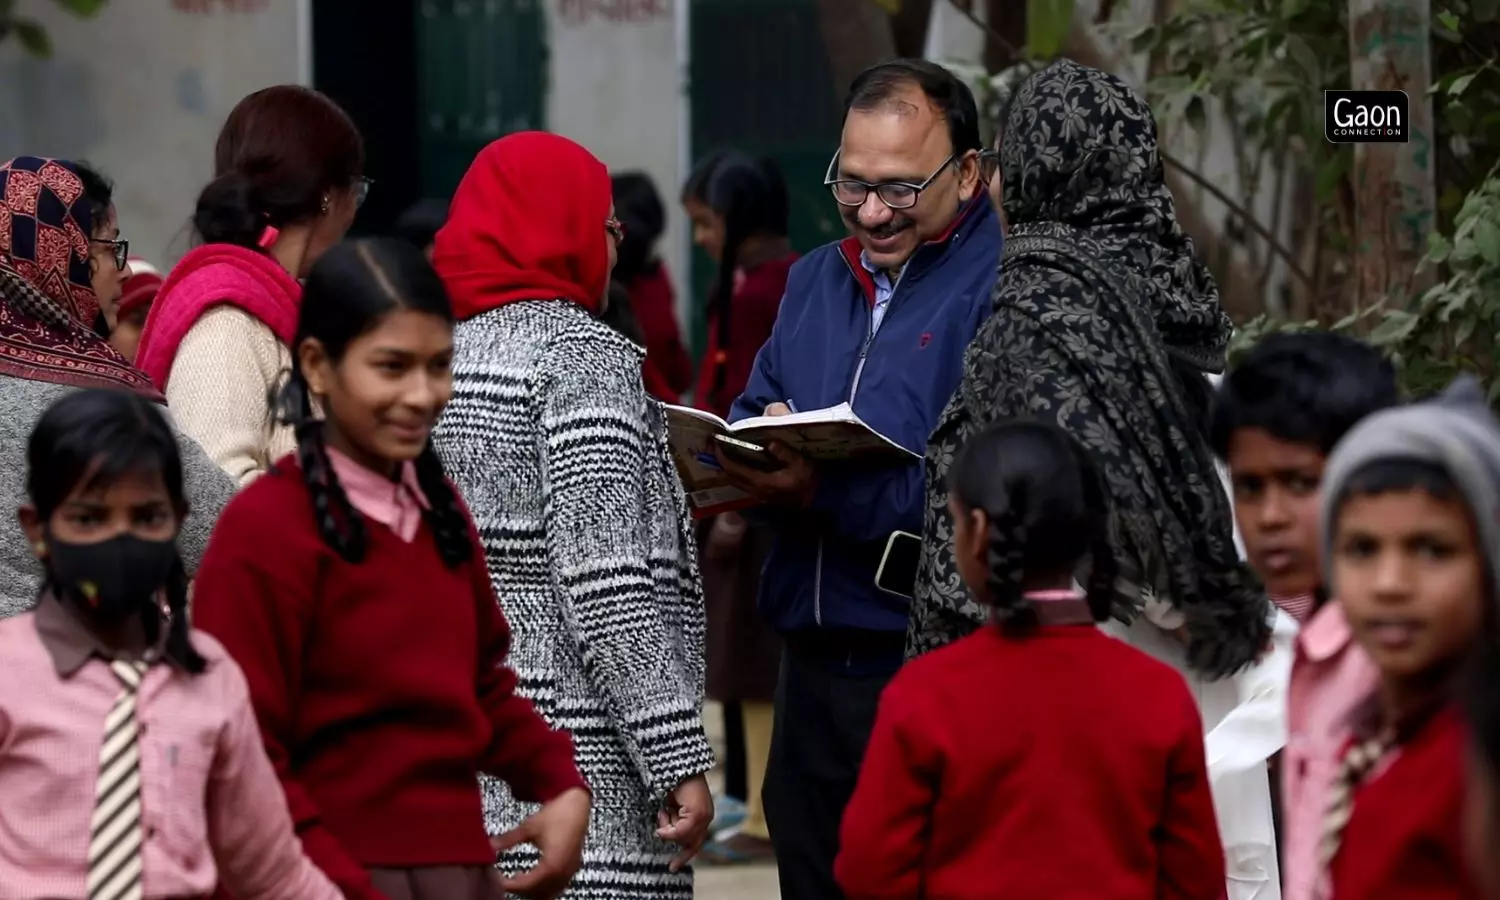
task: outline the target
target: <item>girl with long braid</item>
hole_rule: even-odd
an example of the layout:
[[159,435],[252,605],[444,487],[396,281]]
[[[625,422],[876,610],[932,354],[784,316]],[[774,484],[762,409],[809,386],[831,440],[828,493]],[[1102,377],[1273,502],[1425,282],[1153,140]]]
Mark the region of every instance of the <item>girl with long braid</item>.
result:
[[[429,433],[452,393],[453,315],[445,288],[418,248],[389,238],[345,243],[327,252],[309,274],[299,315],[292,372],[277,401],[280,419],[295,431],[297,450],[239,494],[222,515],[195,585],[195,621],[222,641],[246,672],[263,737],[307,852],[352,900],[500,900],[509,891],[524,897],[556,897],[580,864],[591,801],[566,734],[553,730],[516,688],[517,676],[506,662],[511,631],[496,601],[478,533],[430,444]],[[500,777],[516,795],[541,805],[540,811],[491,843],[483,819],[478,773]],[[492,866],[498,849],[532,843],[541,863],[505,880]]]
[[[1084,448],[1056,425],[1018,421],[983,430],[960,451],[949,478],[955,560],[970,591],[991,608],[992,625],[909,663],[886,688],[855,793],[845,813],[836,874],[849,900],[930,896],[957,900],[994,896],[1198,900],[1221,896],[1226,872],[1206,769],[1200,719],[1194,699],[1178,672],[1095,627],[1110,615],[1116,574],[1108,544],[1108,508],[1102,480]],[[1073,576],[1088,561],[1088,589],[1077,590]]]

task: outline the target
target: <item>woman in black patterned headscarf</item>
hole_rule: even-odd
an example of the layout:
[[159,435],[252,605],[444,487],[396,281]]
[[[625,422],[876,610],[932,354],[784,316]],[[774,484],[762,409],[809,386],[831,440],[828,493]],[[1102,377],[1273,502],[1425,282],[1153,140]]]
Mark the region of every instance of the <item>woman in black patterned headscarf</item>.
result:
[[1144,615],[1157,628],[1185,639],[1187,666],[1213,678],[1243,669],[1268,645],[1271,609],[1257,582],[1237,557],[1230,508],[1204,435],[1211,392],[1205,374],[1221,372],[1231,325],[1220,306],[1216,285],[1179,226],[1164,178],[1151,108],[1115,76],[1064,60],[1034,74],[1017,90],[1003,125],[1000,156],[1004,210],[1009,226],[992,313],[966,352],[964,378],[932,436],[927,456],[926,541],[912,613],[909,656],[939,647],[977,628],[988,614],[966,594],[954,563],[946,481],[954,456],[965,440],[993,422],[1022,417],[1056,422],[1083,443],[1106,477],[1113,513],[1111,540],[1117,571],[1113,617],[1128,624]]

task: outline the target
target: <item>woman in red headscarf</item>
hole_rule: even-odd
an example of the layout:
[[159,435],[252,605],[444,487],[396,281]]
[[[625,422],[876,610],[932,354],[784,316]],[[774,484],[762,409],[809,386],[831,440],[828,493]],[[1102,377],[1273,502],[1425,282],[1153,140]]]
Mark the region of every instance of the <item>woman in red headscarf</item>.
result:
[[[595,804],[582,867],[566,897],[584,900],[646,896],[691,900],[693,880],[685,865],[703,843],[713,806],[704,776],[715,760],[702,726],[704,612],[690,524],[677,474],[667,453],[659,404],[648,399],[642,383],[642,349],[600,320],[620,236],[606,167],[585,149],[560,136],[532,132],[506,136],[482,150],[456,191],[448,222],[437,235],[433,259],[461,318],[455,334],[454,395],[433,436],[445,467],[467,499],[487,549],[491,576],[515,635],[510,659],[524,691],[554,726],[573,733],[580,768],[592,787]],[[486,782],[486,817],[492,833],[507,831],[531,812],[497,781]],[[529,847],[510,848],[500,864],[509,871],[535,862]]]

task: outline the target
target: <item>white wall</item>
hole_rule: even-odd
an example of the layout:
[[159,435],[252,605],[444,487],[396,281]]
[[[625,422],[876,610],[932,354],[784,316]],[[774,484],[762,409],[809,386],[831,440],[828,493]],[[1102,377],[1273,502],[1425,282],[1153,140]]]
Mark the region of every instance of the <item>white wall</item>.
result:
[[306,80],[307,0],[116,0],[94,19],[79,20],[62,11],[53,0],[18,0],[15,14],[42,21],[56,46],[52,60],[28,59],[12,37],[0,45],[0,159],[22,154],[67,157],[89,161],[115,180],[123,234],[132,242],[132,252],[161,264],[172,264],[188,247],[187,223],[199,190],[211,176],[213,144],[224,118],[242,96],[266,85]]
[[686,220],[677,202],[680,174],[679,147],[679,74],[674,15],[674,0],[552,0],[547,5],[550,64],[547,115],[549,129],[572,138],[590,149],[614,171],[640,169],[652,175],[668,210],[668,230],[658,246],[677,285],[679,317],[685,330],[689,324],[684,312],[694,300],[687,296]]

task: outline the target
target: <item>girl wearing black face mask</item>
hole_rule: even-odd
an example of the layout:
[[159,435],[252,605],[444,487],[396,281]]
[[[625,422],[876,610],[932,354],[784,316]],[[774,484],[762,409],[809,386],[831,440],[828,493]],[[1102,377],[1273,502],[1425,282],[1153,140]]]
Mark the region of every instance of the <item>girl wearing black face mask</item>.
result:
[[0,834],[0,866],[9,896],[86,896],[100,900],[169,896],[208,897],[220,882],[240,900],[336,900],[342,895],[303,854],[273,770],[263,750],[244,675],[214,638],[191,631],[186,618],[187,578],[175,543],[186,509],[181,458],[172,432],[161,411],[141,395],[97,389],[70,393],[44,412],[29,440],[27,482],[30,503],[19,510],[19,519],[45,571],[41,594],[33,610],[0,622],[0,654],[7,676],[0,680]]

